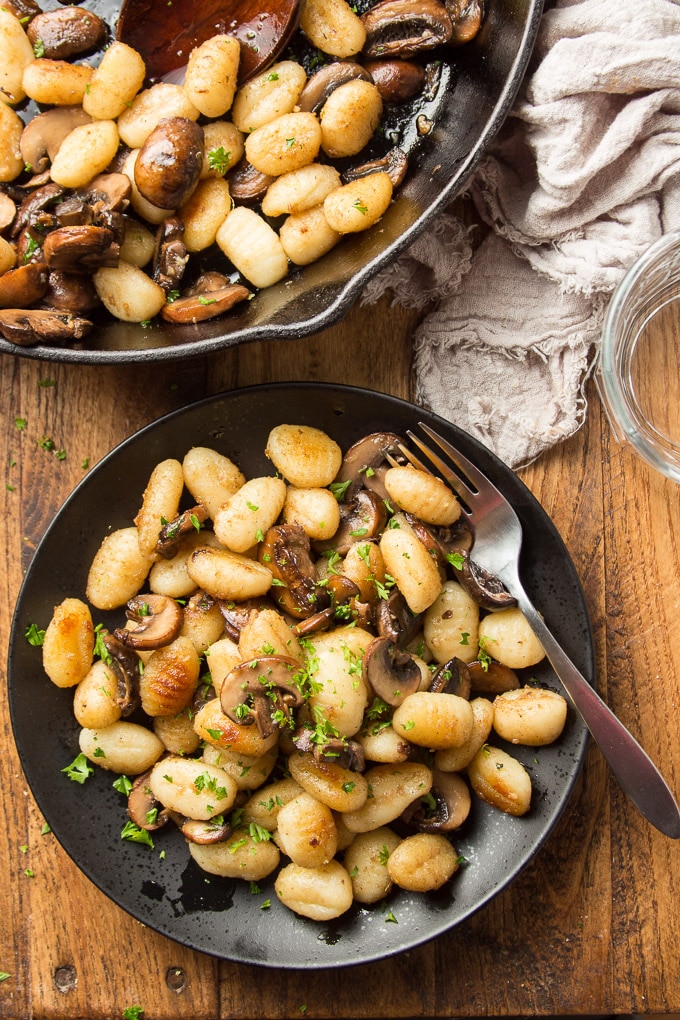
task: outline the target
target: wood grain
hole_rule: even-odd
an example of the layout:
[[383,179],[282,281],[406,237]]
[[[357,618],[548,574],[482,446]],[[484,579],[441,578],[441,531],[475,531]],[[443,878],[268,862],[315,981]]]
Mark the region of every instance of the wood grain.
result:
[[[7,877],[0,887],[0,969],[11,976],[0,984],[0,1018],[117,1018],[127,1005],[143,1005],[145,1020],[220,1018],[516,1016],[680,1011],[680,911],[680,846],[655,833],[632,809],[610,777],[597,749],[591,746],[581,783],[557,829],[518,880],[467,923],[436,941],[393,959],[342,971],[280,972],[221,962],[183,948],[143,927],[114,906],[76,869],[50,834],[41,835],[42,819],[25,785],[11,735],[2,683],[0,777],[4,822],[0,830],[0,853]],[[6,650],[14,601],[32,552],[59,505],[89,468],[115,445],[145,423],[206,394],[269,380],[339,381],[404,396],[411,396],[411,338],[418,316],[382,301],[375,307],[355,307],[342,323],[316,336],[296,341],[254,344],[183,363],[120,367],[52,366],[4,356],[0,364],[0,402],[6,454],[0,544],[6,580],[0,595],[0,642]],[[676,638],[680,593],[680,491],[613,442],[593,391],[586,428],[521,473],[523,478],[551,515],[574,558],[592,615],[601,691],[657,761],[675,789],[680,788],[680,646]],[[65,460],[45,448],[45,437],[65,452]]]

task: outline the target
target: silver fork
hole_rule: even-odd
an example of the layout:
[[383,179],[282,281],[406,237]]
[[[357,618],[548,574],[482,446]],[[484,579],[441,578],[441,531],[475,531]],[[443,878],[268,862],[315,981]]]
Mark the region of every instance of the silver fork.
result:
[[[504,496],[482,472],[446,440],[424,423],[419,422],[419,427],[456,467],[454,472],[447,462],[411,431],[407,432],[409,439],[438,470],[465,504],[463,511],[474,525],[473,559],[480,566],[499,578],[516,601],[540,642],[557,676],[596,742],[625,793],[651,824],[669,837],[680,838],[680,809],[672,792],[651,759],[582,675],[563,650],[528,597],[520,581],[518,566],[522,537],[522,526],[515,512]],[[404,449],[404,453],[419,468],[429,470],[415,455]]]

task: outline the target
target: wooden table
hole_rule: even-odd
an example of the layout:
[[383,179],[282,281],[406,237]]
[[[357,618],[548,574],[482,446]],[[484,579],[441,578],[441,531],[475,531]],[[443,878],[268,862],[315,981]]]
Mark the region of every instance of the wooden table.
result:
[[[426,1017],[680,1012],[680,845],[656,833],[632,808],[610,777],[597,748],[591,746],[581,785],[557,830],[532,864],[510,888],[456,931],[401,957],[347,971],[281,972],[227,963],[185,949],[131,920],[80,874],[51,835],[41,835],[42,820],[24,781],[12,740],[3,686],[1,784],[5,823],[0,832],[4,876],[0,886],[0,969],[10,975],[0,985],[1,1018],[115,1018],[131,1003],[143,1004],[147,1020],[216,1018]],[[85,458],[92,465],[121,440],[152,419],[207,394],[269,380],[344,381],[408,398],[411,394],[410,341],[416,316],[382,302],[376,307],[355,308],[342,323],[316,336],[295,342],[254,344],[187,363],[100,368],[42,364],[3,355],[0,364],[5,487],[1,543],[7,579],[1,595],[0,632],[4,661],[11,615],[23,572],[52,515],[82,475]],[[583,581],[595,631],[601,693],[653,756],[675,790],[680,790],[680,551],[680,491],[614,443],[594,392],[585,429],[521,474],[558,526]],[[67,452],[61,461],[38,444],[46,435]],[[28,420],[24,432],[14,426],[17,416]]]

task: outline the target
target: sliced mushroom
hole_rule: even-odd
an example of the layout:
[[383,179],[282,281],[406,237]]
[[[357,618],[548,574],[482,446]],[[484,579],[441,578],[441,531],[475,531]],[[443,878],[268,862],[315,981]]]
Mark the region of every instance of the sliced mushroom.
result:
[[44,57],[50,59],[68,60],[96,49],[102,45],[108,36],[108,29],[105,21],[93,12],[82,8],[70,7],[60,10],[53,10],[42,13],[35,17],[28,26],[27,35],[35,50],[39,45]]
[[292,629],[294,634],[299,637],[307,636],[312,633],[316,633],[329,629],[334,622],[334,616],[335,610],[333,606],[329,606],[324,609],[295,624]]
[[265,598],[252,598],[238,602],[218,599],[217,603],[224,620],[226,633],[235,642],[239,641],[240,633],[253,616],[265,608],[270,608],[272,604]]
[[135,182],[142,196],[160,209],[176,209],[189,198],[197,184],[203,164],[204,140],[203,128],[194,121],[184,117],[168,117],[161,120],[142,145],[134,167]]
[[454,694],[467,700],[470,698],[471,686],[470,672],[466,664],[459,658],[455,657],[442,664],[433,673],[428,691],[435,693],[441,693]]
[[69,273],[58,270],[51,270],[49,274],[48,287],[42,298],[42,304],[46,307],[78,315],[83,315],[88,313],[98,306],[100,302],[91,277],[79,274]]
[[135,623],[134,629],[117,628],[113,636],[125,646],[138,650],[153,650],[169,644],[179,635],[183,622],[183,609],[174,599],[158,594],[136,595],[127,603],[126,614],[127,618]]
[[32,262],[10,270],[0,276],[0,308],[7,309],[15,309],[30,305],[40,300],[47,291],[49,282],[49,268],[44,262]]
[[32,118],[22,133],[20,141],[20,152],[26,166],[38,175],[46,170],[56,155],[65,137],[77,126],[91,122],[92,118],[83,110],[82,106],[63,106],[50,109]]
[[510,690],[519,689],[520,683],[518,676],[511,668],[494,661],[486,662],[476,660],[468,664],[468,669],[470,677],[472,690],[479,693],[490,694],[499,694]]
[[11,236],[16,239],[24,232],[38,212],[52,206],[60,199],[64,192],[64,187],[52,182],[34,190],[23,200],[19,208],[11,230]]
[[516,600],[508,591],[500,579],[477,564],[471,559],[468,553],[462,553],[462,566],[452,564],[454,574],[473,600],[483,608],[490,610],[508,608],[516,605]]
[[149,784],[151,769],[135,778],[128,797],[127,808],[129,817],[138,827],[147,831],[154,831],[166,825],[169,820],[169,813],[150,791]]
[[4,0],[2,7],[11,13],[24,24],[29,23],[31,19],[42,13],[41,9],[37,3],[32,0]]
[[176,289],[181,281],[189,258],[186,246],[184,242],[184,225],[182,219],[176,215],[165,219],[158,227],[156,232],[155,247],[152,265],[152,279],[167,292]]
[[378,637],[368,646],[364,658],[364,667],[365,675],[375,694],[387,704],[394,706],[400,705],[405,697],[418,691],[422,680],[421,670],[410,653],[400,648],[387,637]]
[[365,67],[355,62],[347,60],[339,60],[324,66],[311,75],[303,89],[297,104],[301,111],[318,113],[321,109],[332,92],[341,85],[349,81],[358,80],[372,82],[371,74]]
[[181,826],[181,830],[186,839],[194,843],[202,845],[208,845],[226,841],[232,833],[232,828],[229,822],[219,816],[213,819],[205,820],[187,819]]
[[314,543],[316,550],[321,553],[331,550],[336,551],[340,556],[344,556],[358,539],[369,540],[378,536],[382,531],[386,522],[387,514],[384,502],[374,491],[366,489],[358,489],[351,500],[340,505],[340,525],[332,539]]
[[362,178],[379,171],[386,172],[395,188],[402,183],[408,169],[408,157],[404,151],[395,147],[382,157],[351,168],[343,172],[342,176],[343,184]]
[[118,172],[107,172],[97,176],[83,189],[78,193],[92,206],[96,216],[104,210],[122,212],[128,207],[131,193],[131,183],[126,174]]
[[101,267],[116,267],[119,259],[119,246],[115,243],[113,232],[105,227],[91,225],[60,227],[48,233],[44,242],[44,252],[45,260],[51,269],[58,269],[69,272],[90,272]]
[[108,663],[114,672],[117,680],[117,691],[114,700],[121,709],[121,713],[124,717],[129,715],[137,709],[140,703],[139,682],[141,661],[136,652],[107,631],[101,631],[102,639],[111,661]]
[[65,312],[41,310],[8,309],[0,312],[0,332],[8,341],[21,346],[28,346],[39,342],[56,343],[81,340],[89,333],[93,325],[91,321]]
[[263,737],[270,735],[284,721],[290,723],[292,719],[291,712],[303,703],[302,693],[292,678],[300,672],[300,662],[287,656],[267,655],[240,663],[232,669],[223,682],[220,691],[221,710],[233,721],[245,726],[256,723]]
[[444,6],[436,0],[384,0],[370,9],[362,18],[367,35],[363,53],[367,59],[390,58],[394,57],[407,58],[447,43],[451,38],[453,31],[452,21]]
[[313,754],[317,761],[330,761],[342,768],[362,773],[365,769],[365,758],[363,746],[358,741],[341,737],[334,737],[322,743],[314,743]]
[[399,447],[404,441],[399,435],[387,432],[377,432],[368,435],[353,444],[345,453],[336,481],[341,484],[349,481],[349,486],[345,494],[345,500],[350,501],[358,490],[363,486],[367,487],[376,492],[384,500],[388,495],[381,478],[388,466],[387,455],[401,456]]
[[482,0],[444,0],[445,7],[451,18],[453,25],[453,31],[450,43],[457,46],[462,45],[472,40],[480,30],[484,14],[484,6]]
[[317,582],[315,568],[310,556],[310,539],[299,524],[281,524],[269,529],[259,547],[259,559],[272,573],[274,579],[271,594],[275,602],[293,617],[303,619],[314,614],[327,606],[330,600],[327,590]]
[[419,63],[412,61],[394,59],[392,60],[383,60],[367,61],[364,65],[369,72],[384,102],[397,104],[412,98],[421,91],[425,83],[425,71]]
[[413,614],[409,608],[403,595],[395,588],[390,593],[387,600],[381,600],[376,607],[375,623],[378,634],[403,647],[409,644],[419,631],[423,614]]
[[236,204],[247,204],[254,203],[262,199],[268,188],[275,178],[255,169],[244,156],[226,176],[229,186],[229,194]]
[[199,529],[201,524],[207,519],[208,515],[207,509],[199,504],[184,511],[171,521],[161,527],[155,552],[168,559],[173,558],[176,553],[176,546],[183,536]]
[[466,783],[459,774],[433,769],[433,782],[430,794],[413,802],[401,816],[403,821],[422,832],[434,833],[449,832],[459,828],[467,818],[471,808],[471,796]]
[[251,298],[252,294],[244,285],[229,282],[224,288],[199,294],[183,296],[178,299],[163,306],[161,313],[163,319],[170,322],[181,323],[195,323],[216,317],[228,311],[238,303]]

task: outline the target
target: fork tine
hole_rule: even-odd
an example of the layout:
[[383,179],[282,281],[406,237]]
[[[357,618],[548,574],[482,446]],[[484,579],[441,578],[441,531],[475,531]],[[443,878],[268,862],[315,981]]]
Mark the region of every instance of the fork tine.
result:
[[[427,465],[421,460],[410,450],[401,443],[398,446],[399,450],[412,466],[419,470],[423,471],[427,473],[431,473],[431,469],[429,465]],[[397,465],[396,460],[393,464]]]
[[[477,493],[468,486],[462,478],[452,470],[450,466],[411,431],[407,430],[407,436],[424,454],[432,464],[434,464],[459,497],[467,504],[471,503]],[[422,467],[429,472],[429,467]]]
[[[500,495],[499,491],[493,483],[468,459],[445,439],[423,422],[419,422],[419,427],[439,446],[466,477],[468,482],[476,488],[476,492],[483,495],[486,493]],[[472,487],[470,491],[474,493]]]

